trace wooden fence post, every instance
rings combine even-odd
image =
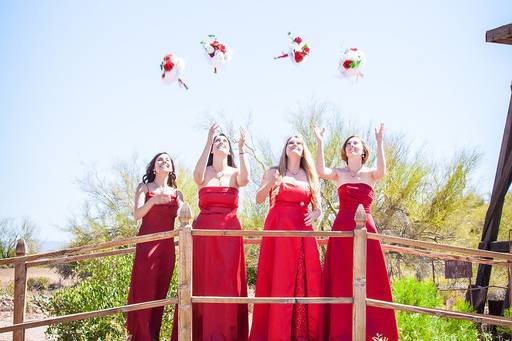
[[[355,217],[356,227],[354,231],[353,246],[353,315],[352,338],[353,341],[366,341],[366,272],[367,242],[366,215],[362,205],[360,204],[357,209]]]
[[[15,264],[14,294],[14,306],[13,323],[15,324],[24,322],[26,307],[26,293],[27,273],[27,269],[26,264],[24,261]],[[20,239],[17,244],[16,249],[16,256],[26,256],[26,247],[24,239]],[[25,330],[19,330],[17,331],[13,331],[13,341],[25,341]]]
[[[178,298],[179,315],[178,316],[178,337],[179,341],[192,341],[192,304],[191,300],[192,292],[192,238],[190,220],[191,222],[191,213],[190,208],[187,204],[183,204],[178,215],[181,223],[181,229],[179,232],[179,275]]]

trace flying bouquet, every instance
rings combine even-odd
[[[289,45],[289,49],[288,52],[284,52],[280,55],[273,59],[278,59],[285,58],[289,57],[292,62],[297,65],[302,64],[308,59],[310,53],[310,49],[308,45],[304,42],[300,36],[293,36],[289,31],[288,35],[291,41]]]
[[[222,67],[230,61],[232,57],[233,52],[231,48],[226,44],[218,40],[215,35],[208,35],[207,39],[201,42],[205,51],[207,59],[214,69],[214,73],[218,73]]]
[[[357,78],[363,76],[362,71],[366,63],[365,53],[356,48],[350,48],[343,51],[339,64],[339,70],[342,76],[345,78],[356,76]]]
[[[162,80],[165,84],[169,84],[177,81],[179,85],[183,87],[188,90],[188,86],[183,82],[182,77],[185,66],[183,59],[177,57],[171,53],[169,53],[163,57],[163,61],[161,62],[160,67],[162,74],[161,76]]]

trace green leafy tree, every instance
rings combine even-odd
[[[5,258],[14,257],[16,253],[16,247],[19,240],[24,238],[26,245],[26,249],[27,253],[35,253],[39,250],[39,245],[35,237],[37,229],[36,225],[28,218],[24,218],[19,222],[12,218],[5,218],[0,218],[0,258]]]

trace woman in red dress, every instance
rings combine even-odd
[[[240,168],[236,167],[231,143],[224,134],[214,135],[219,125],[215,124],[209,129],[207,142],[194,170],[194,179],[199,188],[199,201],[200,213],[193,223],[193,229],[205,229],[240,230],[241,226],[237,216],[238,198],[238,188],[247,185],[249,181],[249,171],[243,149],[245,140],[245,131],[241,128],[238,147],[240,156]],[[193,295],[202,296],[216,296],[247,297],[246,272],[243,239],[239,237],[217,237],[195,236],[193,240]],[[205,304],[193,303],[193,340],[212,340],[239,341],[248,340],[248,304]],[[177,323],[175,322],[172,339],[177,341]]]
[[[384,124],[381,124],[379,130],[375,130],[377,149],[377,167],[373,169],[364,166],[369,156],[369,150],[365,142],[357,136],[351,136],[345,142],[341,151],[342,159],[348,164],[344,167],[331,169],[324,166],[323,143],[325,129],[314,128],[317,141],[316,165],[318,173],[321,178],[335,181],[338,187],[339,203],[340,208],[332,227],[332,231],[353,231],[355,227],[354,217],[358,205],[362,204],[366,212],[366,227],[368,232],[377,233],[371,213],[371,205],[374,198],[373,185],[386,174],[386,168],[383,147]],[[322,279],[322,296],[333,297],[352,297],[353,291],[353,238],[329,238]],[[368,240],[367,249],[367,297],[387,301],[393,301],[383,252],[379,241]],[[322,340],[352,340],[352,304],[328,304],[323,307],[321,322]],[[377,335],[381,335],[391,341],[399,340],[394,311],[389,309],[367,307],[366,339],[370,340]]]
[[[256,195],[256,203],[263,203],[268,195],[270,199],[270,209],[264,225],[264,230],[287,230],[312,231],[312,224],[321,214],[319,200],[319,187],[318,180],[311,156],[301,137],[296,135],[289,138],[284,147],[278,167],[272,168],[266,172]],[[321,268],[317,243],[315,237],[264,237],[261,244],[255,295],[259,297],[316,297],[320,296]],[[319,305],[291,304],[255,304],[250,339],[254,341],[279,340],[318,340]],[[311,203],[312,210],[308,209]]]
[[[173,230],[178,209],[182,202],[182,195],[176,188],[176,178],[174,164],[168,153],[158,153],[147,166],[143,181],[137,187],[135,198],[134,217],[142,220],[138,235],[142,235]],[[175,251],[173,239],[161,240],[137,244],[134,261],[128,298],[128,304],[132,304],[147,301],[162,299],[166,297],[173,272],[175,263]],[[127,329],[130,341],[152,341],[159,340],[160,330],[163,312],[163,307],[154,308],[130,312],[127,315]]]

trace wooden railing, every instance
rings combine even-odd
[[[370,306],[432,315],[508,327],[512,327],[512,319],[473,313],[467,313],[413,306],[377,300],[366,297],[366,248],[368,239],[380,241],[383,249],[390,252],[442,259],[453,259],[482,264],[490,264],[510,267],[512,263],[512,254],[507,254],[432,243],[366,232],[366,216],[363,208],[360,204],[355,215],[356,225],[354,232],[326,231],[288,231],[212,230],[193,230],[190,224],[191,216],[188,206],[179,211],[181,227],[177,230],[134,237],[121,240],[26,256],[24,241],[19,242],[16,251],[16,257],[0,260],[0,265],[15,264],[14,318],[13,325],[0,327],[0,333],[13,332],[13,341],[24,341],[25,329],[92,318],[174,304],[178,304],[180,310],[179,319],[179,340],[192,340],[192,303],[289,304],[353,304],[353,340],[359,341],[366,340],[366,307]],[[192,236],[242,236],[246,244],[258,244],[261,237],[313,237],[320,238],[319,243],[324,244],[327,237],[345,238],[353,237],[354,253],[353,276],[353,297],[232,297],[192,296]],[[179,267],[179,275],[178,298],[156,300],[106,309],[36,320],[25,321],[27,268],[35,266],[60,264],[82,260],[132,253],[135,248],[127,248],[99,251],[116,247],[171,238],[178,237]]]

